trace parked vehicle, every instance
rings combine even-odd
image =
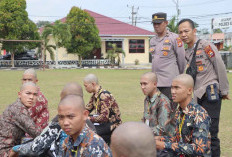
[[[37,56],[34,54],[26,52],[21,52],[23,53],[15,54],[14,56],[14,60],[38,60]],[[7,54],[7,55],[2,56],[2,58],[0,58],[0,60],[11,60],[11,54]]]

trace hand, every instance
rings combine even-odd
[[[173,150],[177,149],[178,147],[178,143],[172,143],[172,145],[171,146]]]
[[[231,100],[229,96],[230,95],[223,95],[222,98],[224,100],[228,99],[226,100]]]
[[[163,150],[165,147],[165,142],[164,142],[157,140],[156,141],[156,148],[160,150]]]
[[[10,150],[10,152],[9,157],[18,157],[18,153],[13,151],[14,150]]]

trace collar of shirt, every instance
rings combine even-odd
[[[151,102],[149,103],[154,103],[157,97],[160,96],[161,93],[157,87],[157,90],[155,94],[150,98],[149,96],[146,97],[146,101]]]
[[[100,93],[99,93],[102,89],[101,85],[97,92],[93,94],[96,99],[97,99]]]
[[[161,41],[166,37],[169,37],[170,33],[170,31],[168,30],[166,30],[166,35],[164,35],[164,36],[160,38],[161,37],[158,37],[157,33],[156,35],[156,40]]]
[[[84,139],[88,131],[88,128],[85,126],[83,130],[82,130],[80,134],[76,140],[77,141],[73,141],[73,140],[69,135],[68,143],[68,147],[69,149],[73,147],[77,147],[80,146],[80,145]]]
[[[194,103],[193,98],[192,101],[188,104],[184,110],[179,106],[179,112],[182,113],[182,112],[187,115],[190,113],[190,109],[192,108]]]

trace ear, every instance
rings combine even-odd
[[[18,92],[18,98],[21,98],[21,92]]]
[[[188,93],[186,94],[192,95],[193,91],[193,88],[188,88]]]
[[[193,30],[194,35],[196,35],[197,29],[195,27]]]
[[[88,118],[89,112],[90,111],[87,111],[86,108],[83,112],[85,122]]]

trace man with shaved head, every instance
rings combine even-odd
[[[27,132],[30,136],[35,137],[40,134],[42,130],[41,128],[36,126],[36,125],[31,118],[29,114],[29,108],[33,106],[36,103],[38,91],[37,87],[34,83],[30,82],[26,83],[24,83],[21,87],[20,92],[18,92],[18,98],[16,102],[8,106],[8,107],[3,113],[0,118],[0,157],[8,157],[11,149],[14,145],[20,144],[22,136],[23,137]]]
[[[155,73],[153,72],[147,72],[142,75],[140,81],[141,88],[143,92],[146,97],[144,101],[144,111],[142,121],[149,126],[152,130],[155,136],[159,136],[170,135],[170,136],[174,135],[175,127],[174,128],[175,123],[173,121],[173,115],[171,111],[171,108],[170,101],[165,95],[161,93],[157,87],[157,77]]]
[[[110,144],[110,137],[113,130],[120,124],[121,124],[121,119],[120,114],[119,107],[115,99],[112,94],[108,91],[103,89],[99,84],[97,76],[93,74],[88,74],[83,80],[85,88],[88,93],[93,93],[93,94],[89,102],[86,106],[86,109],[90,112],[88,113],[94,112],[94,115],[89,118],[95,125],[98,135],[100,135],[105,140],[107,144]]]
[[[208,114],[204,108],[197,104],[192,100],[192,95],[194,84],[193,78],[187,74],[181,74],[175,78],[172,82],[172,89],[171,87],[172,98],[174,102],[179,103],[179,107],[176,116],[177,121],[176,122],[176,133],[174,137],[163,136],[163,138],[157,137],[156,143],[157,149],[161,150],[165,150],[170,152],[174,152],[174,156],[204,156],[210,157],[211,153],[210,146],[210,135],[209,130],[210,122],[210,118]]]
[[[38,89],[38,94],[36,103],[29,109],[29,112],[31,117],[37,126],[39,126],[43,129],[48,125],[49,119],[48,102],[47,100],[40,90],[39,86]],[[25,70],[22,77],[22,83],[31,82],[35,83],[35,85],[38,81],[36,71],[32,68]]]
[[[62,156],[62,145],[63,141],[67,136],[61,129],[61,128],[58,122],[58,116],[55,116],[50,124],[44,129],[42,134],[34,139],[32,142],[20,145],[21,146],[16,146],[12,149],[16,152],[21,156],[32,156],[39,155],[44,156],[52,153],[54,155],[58,156]],[[71,83],[67,83],[63,88],[60,94],[60,98],[61,100],[67,96],[68,95],[74,95],[78,96],[83,97],[83,92],[82,88],[78,83],[72,82]],[[93,124],[88,120],[87,121],[87,126],[91,128],[91,129],[95,131],[95,128]]]
[[[111,148],[113,157],[156,157],[155,141],[154,138],[153,134],[150,128],[144,124],[140,122],[127,122],[122,124],[117,128],[116,128],[112,135],[111,140]]]
[[[87,157],[96,156],[107,157],[111,156],[111,152],[108,146],[103,139],[91,130],[85,125],[88,118],[88,112],[85,108],[85,106],[83,98],[79,96],[73,95],[68,95],[60,101],[58,108],[58,111],[59,123],[61,127],[67,135],[69,135],[65,140],[63,146],[64,144],[64,151],[62,156],[65,157],[70,157],[83,156]]]

